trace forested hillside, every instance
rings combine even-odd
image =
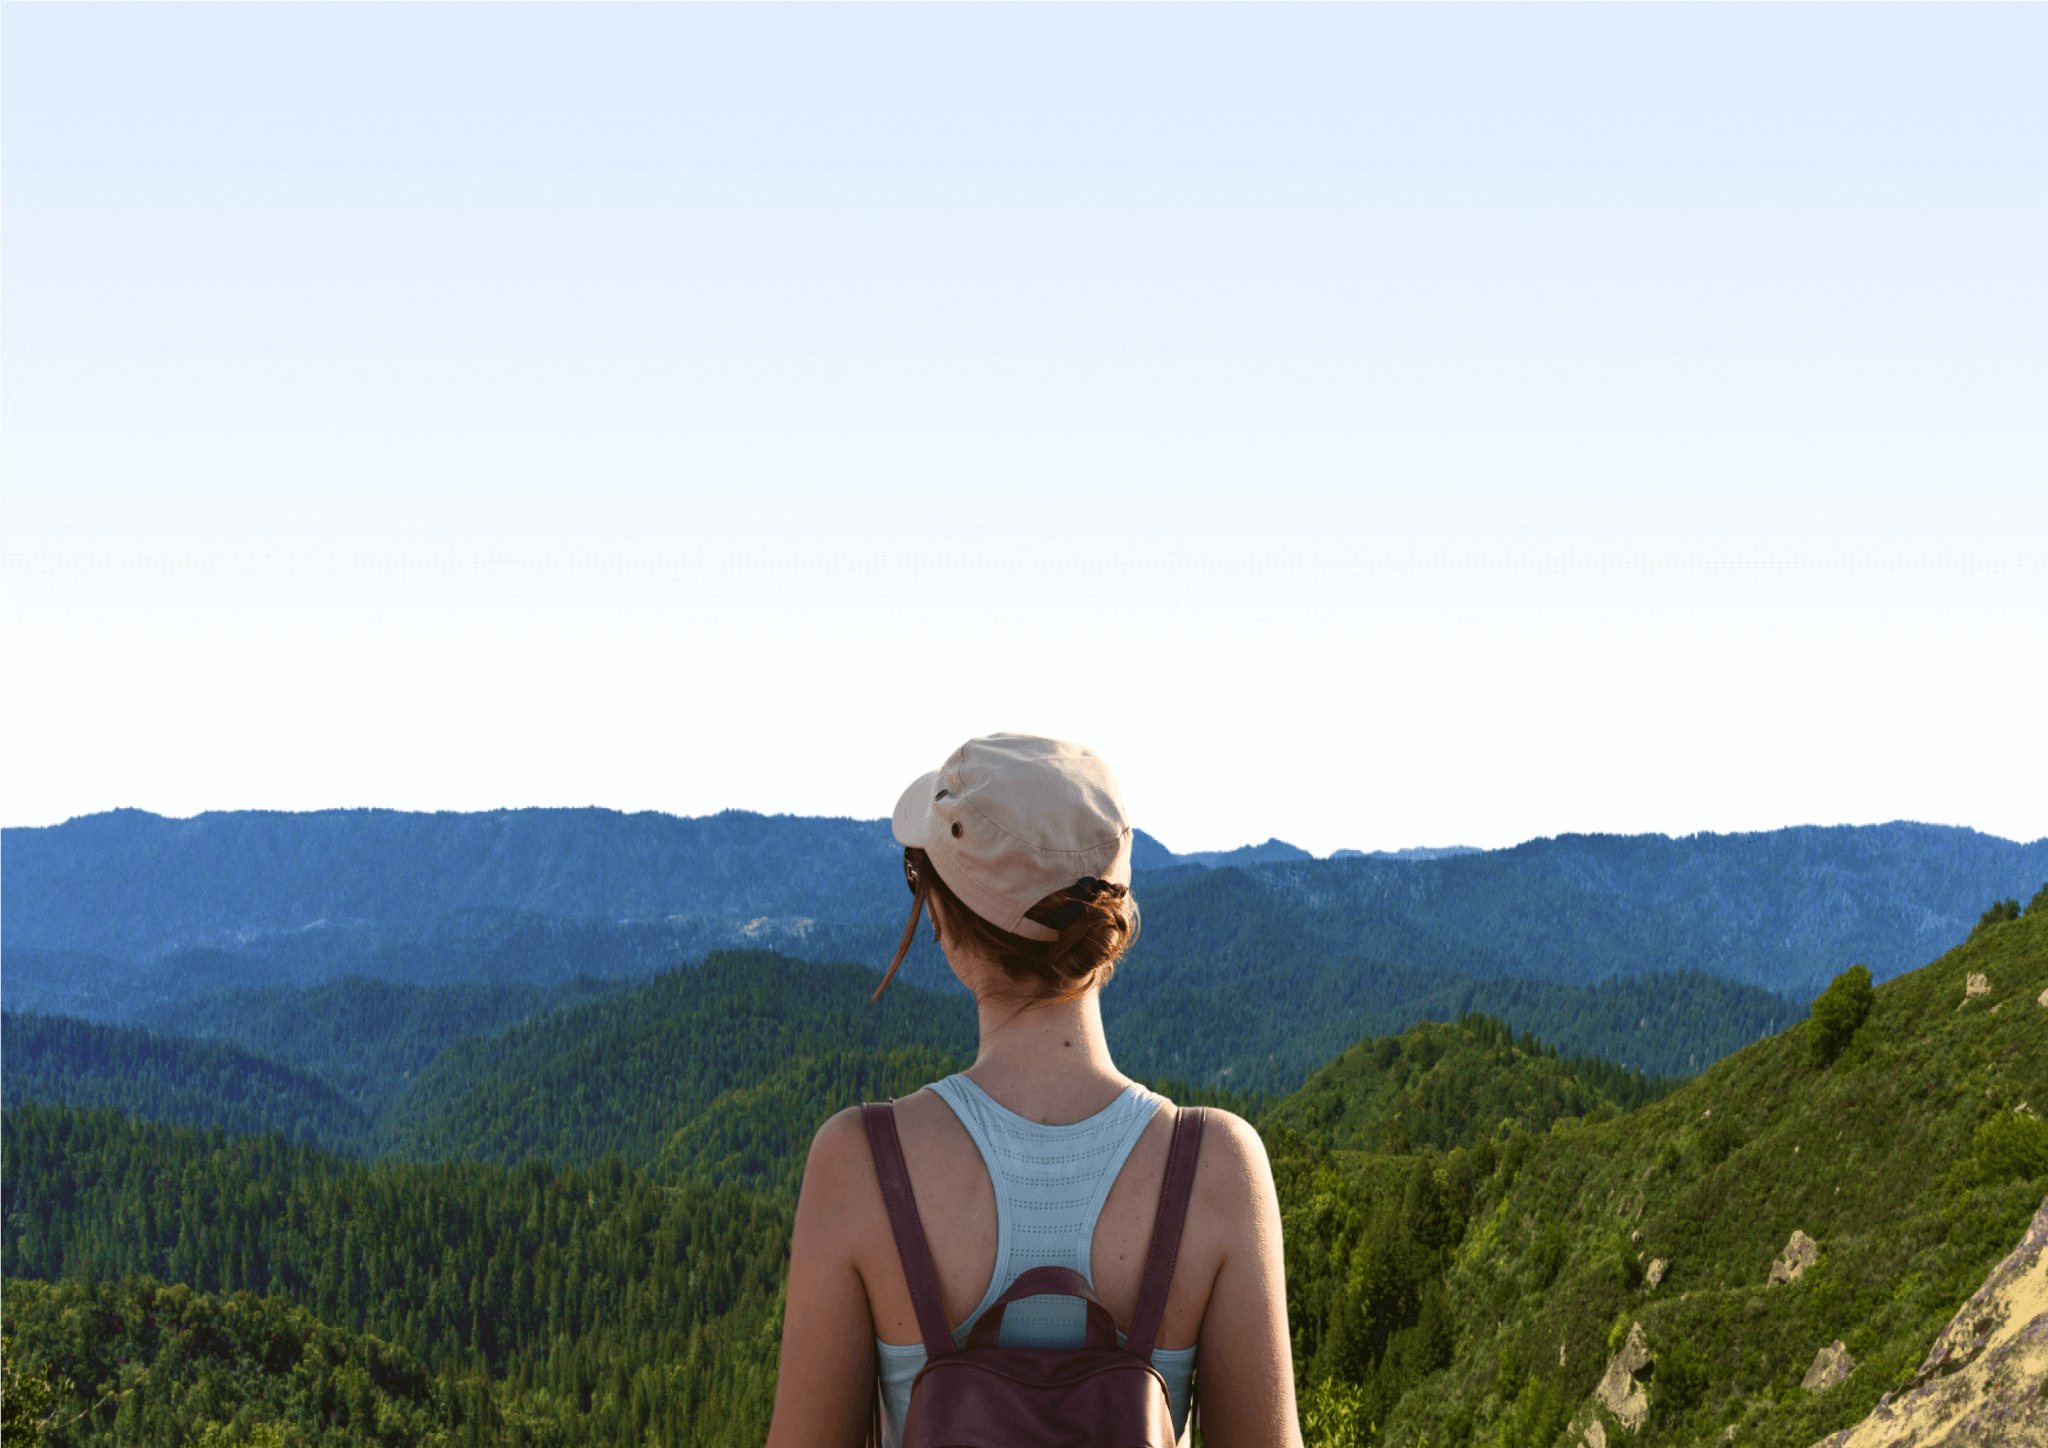
[[[518,982],[418,986],[360,977],[349,977],[306,988],[272,986],[232,989],[174,1002],[154,1017],[161,1032],[203,1040],[221,1040],[319,1074],[365,1110],[374,1112],[389,1104],[418,1073],[454,1042],[495,1033],[544,1012],[586,1002],[629,987],[625,981],[578,978],[552,988]]]
[[[174,1362],[189,1375],[148,1371],[161,1324],[123,1320],[114,1304],[152,1301],[158,1281],[231,1297],[193,1310],[211,1318],[275,1314],[239,1292],[262,1294],[361,1340],[388,1365],[381,1391],[405,1405],[408,1422],[465,1430],[450,1440],[511,1443],[755,1443],[764,1436],[778,1330],[776,1301],[788,1251],[786,1202],[741,1188],[659,1183],[611,1158],[588,1171],[472,1164],[348,1163],[268,1137],[236,1137],[30,1103],[5,1113],[8,1326],[23,1357],[57,1362],[76,1387],[56,1416],[83,1415],[53,1442],[139,1442],[184,1448],[208,1422],[248,1416],[288,1424],[290,1439],[334,1425],[317,1380],[333,1375],[387,1442],[392,1435],[375,1413],[375,1375],[302,1374],[280,1343],[258,1348],[246,1328],[183,1341]],[[26,1279],[119,1283],[97,1314],[66,1314],[79,1289],[24,1293]],[[418,1361],[442,1381],[422,1384],[406,1362]]]
[[[1302,955],[1293,970],[1231,970],[1162,965],[1156,951],[1126,963],[1103,997],[1105,1019],[1120,1058],[1134,1070],[1285,1093],[1362,1034],[1393,1033],[1420,1019],[1452,1020],[1474,1011],[1498,1015],[1519,1031],[1539,1035],[1570,1055],[1600,1055],[1618,1065],[1654,1074],[1685,1075],[1790,1023],[1800,1009],[1782,996],[1696,973],[1610,979],[1588,987],[1507,977],[1481,979],[1336,961],[1317,965]]]
[[[1597,1058],[1560,1059],[1555,1051],[1526,1033],[1518,1040],[1497,1020],[1478,1014],[1447,1024],[1423,1023],[1404,1033],[1361,1042],[1337,1058],[1264,1116],[1261,1128],[1295,1152],[1381,1152],[1402,1157],[1418,1146],[1450,1150],[1519,1131],[1542,1134],[1557,1120],[1595,1115],[1604,1119],[1661,1097],[1679,1083],[1629,1072]]]
[[[8,1058],[4,1258],[10,1328],[29,1362],[59,1362],[75,1386],[58,1415],[83,1414],[56,1442],[123,1441],[185,1448],[213,1424],[285,1423],[289,1440],[361,1427],[372,1440],[513,1444],[758,1443],[765,1430],[779,1327],[776,1306],[800,1164],[816,1124],[845,1104],[899,1094],[965,1064],[974,1036],[967,1000],[900,987],[870,1008],[875,973],[739,952],[533,1019],[511,1031],[446,1050],[371,1130],[371,1164],[297,1146],[280,1136],[229,1135],[25,1099]],[[287,1303],[328,1328],[317,1363],[291,1363],[255,1341]],[[205,1328],[187,1340],[132,1315],[167,1303]],[[139,1034],[68,1022],[67,1029],[157,1044]],[[65,1283],[56,1292],[15,1292],[31,1279]],[[159,1114],[143,1092],[121,1104]]]
[[[353,978],[429,988],[453,987],[510,988],[504,1002],[515,1009],[522,999],[536,1009],[550,994],[596,981],[638,980],[707,953],[702,944],[714,937],[686,924],[561,920],[538,916],[482,913],[445,918],[431,938],[384,942],[367,928],[317,928],[253,940],[237,948],[185,947],[136,961],[10,945],[6,948],[13,1002],[17,1007],[134,1024],[189,1023],[192,1029],[209,1030],[209,1019],[239,1018],[251,992],[279,989],[310,990]],[[461,1003],[459,993],[443,993],[433,1003],[434,1011],[498,1013],[496,1008]]]
[[[488,1377],[429,1373],[412,1355],[370,1335],[342,1331],[279,1298],[243,1293],[227,1298],[133,1276],[114,1281],[11,1281],[7,1292],[6,1410],[10,1415],[8,1444],[30,1441],[29,1422],[55,1420],[41,1441],[51,1445],[114,1443],[169,1448],[221,1448],[230,1443],[279,1448],[302,1443],[323,1448],[391,1448],[476,1441],[515,1442]],[[17,1372],[16,1349],[38,1361]]]
[[[422,1161],[460,1155],[509,1165],[530,1157],[583,1166],[612,1151],[639,1165],[667,1156],[677,1166],[716,1159],[717,1121],[729,1117],[737,1100],[759,1154],[780,1142],[773,1160],[738,1171],[743,1178],[779,1172],[785,1152],[801,1152],[817,1122],[839,1106],[899,1094],[971,1063],[976,1039],[972,1003],[964,996],[894,989],[870,1006],[876,975],[859,967],[814,965],[765,954],[733,953],[664,976],[648,985],[530,1022],[497,1037],[464,1041],[435,1060],[385,1119],[390,1149]]]
[[[1988,926],[1937,963],[1869,991],[1861,976],[1846,972],[1836,1009],[1735,1055],[1657,1101],[1625,1115],[1560,1116],[1541,1134],[1504,1120],[1491,1136],[1402,1156],[1378,1132],[1346,1130],[1398,1099],[1411,1054],[1444,1028],[1365,1048],[1267,1117],[1286,1216],[1290,1311],[1312,1443],[1548,1447],[1600,1425],[1598,1441],[1659,1445],[1723,1441],[1801,1448],[1862,1419],[1882,1395],[1908,1387],[1940,1330],[2020,1235],[2048,1189],[2048,1131],[2036,1104],[2048,1099],[2048,892],[2027,918]],[[1838,1385],[1803,1387],[1822,1349],[1840,1340],[1855,1367]],[[1817,1244],[1794,1280],[1771,1282],[1797,1231]],[[1367,1154],[1330,1148],[1345,1138],[1378,1141]],[[1490,1049],[1482,1033],[1467,1032],[1466,1054]]]
[[[365,1148],[371,1119],[360,1106],[319,1076],[220,1042],[195,1041],[69,1018],[10,1013],[0,1018],[0,1035],[4,1035],[4,1099],[9,1108],[24,1102],[41,1101],[116,1108],[122,1114],[244,1133],[278,1132],[294,1142],[354,1153]]]
[[[116,1107],[144,1119],[249,1133],[279,1131],[289,1140],[351,1155],[587,1165],[610,1153],[701,1181],[781,1181],[799,1169],[810,1132],[838,1104],[899,1094],[971,1061],[975,1021],[968,998],[900,986],[870,1005],[876,974],[858,967],[817,965],[756,952],[728,952],[620,990],[591,984],[568,992],[507,994],[499,988],[425,988],[344,982],[308,992],[252,992],[250,1015],[235,1023],[217,1001],[205,1019],[272,1048],[273,1054],[66,1018],[10,1014],[6,1019],[5,1100]],[[509,1017],[513,1027],[483,1033],[455,1032]]]

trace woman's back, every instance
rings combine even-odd
[[[1042,1243],[1057,1221],[1012,1222],[1011,1242],[1004,1242],[995,1186],[972,1133],[955,1108],[929,1087],[895,1104],[906,1160],[933,1256],[950,1326],[960,1327],[1022,1270],[1051,1260],[1083,1271],[1122,1329],[1129,1328],[1165,1167],[1174,1112],[1159,1098],[1127,1082],[1098,1079],[1094,1110],[1049,1111],[1029,1093],[987,1091],[968,1074],[947,1092],[973,1106],[985,1101],[998,1128],[1059,1127],[1099,1120],[1104,1129],[1081,1149],[1120,1152],[1122,1159],[1097,1203],[1053,1197],[1054,1209],[1034,1216],[1058,1218],[1062,1200],[1071,1214],[1093,1210],[1095,1224],[1086,1261],[1068,1261],[1062,1233]],[[1190,1248],[1202,1236],[1200,1178],[1160,1340],[1167,1349],[1191,1346],[1215,1263],[1191,1255]],[[883,1259],[862,1276],[883,1289],[873,1300],[878,1338],[905,1345],[920,1340],[902,1273],[883,1270],[894,1260],[895,1245],[884,1214],[872,1246]],[[1128,1144],[1116,1129],[1126,1122],[1101,1120],[1120,1103],[1145,1118]],[[1014,1162],[1011,1199],[1033,1179],[1044,1179],[1046,1162]],[[1007,1247],[1004,1282],[992,1280]]]
[[[1152,1224],[1143,1199],[1157,1199],[1165,1158],[1155,1163],[1151,1178],[1127,1160],[1156,1124],[1171,1132],[1172,1104],[1132,1082],[1100,1109],[1073,1123],[1034,1121],[999,1103],[966,1075],[955,1075],[926,1088],[917,1098],[938,1097],[970,1139],[992,1190],[979,1196],[994,1209],[993,1254],[983,1220],[958,1240],[959,1262],[938,1268],[942,1281],[984,1282],[984,1290],[963,1317],[948,1300],[948,1320],[962,1344],[972,1323],[1024,1272],[1047,1265],[1071,1268],[1101,1289],[1114,1278],[1123,1310],[1104,1299],[1126,1331],[1136,1304],[1137,1279],[1106,1245],[1141,1225],[1147,1243]],[[1083,1306],[1077,1298],[1028,1298],[1009,1306],[999,1339],[1005,1346],[1078,1347],[1083,1339]],[[877,1341],[887,1420],[899,1428],[907,1409],[910,1388],[927,1355],[913,1327],[910,1342]],[[1195,1348],[1162,1341],[1151,1357],[1166,1384],[1176,1424],[1185,1423]],[[1097,1229],[1106,1210],[1118,1219],[1145,1218],[1140,1224],[1120,1219],[1097,1253]],[[949,1132],[931,1145],[951,1156],[959,1147]],[[1122,1201],[1112,1210],[1108,1199],[1122,1185]]]
[[[892,975],[926,907],[952,970],[974,995],[981,1044],[971,1071],[894,1103],[896,1128],[948,1328],[961,1329],[1027,1268],[1052,1264],[1080,1270],[1122,1333],[1132,1327],[1171,1145],[1176,1110],[1117,1071],[1103,1033],[1098,992],[1138,929],[1128,886],[1132,832],[1106,765],[1078,745],[1001,734],[970,743],[904,793],[893,820],[914,900]],[[808,1159],[795,1222],[771,1448],[858,1448],[879,1380],[914,1377],[924,1342],[859,1108],[849,1108],[819,1130]],[[1297,1445],[1277,1202],[1261,1142],[1241,1119],[1214,1111],[1207,1120],[1152,1364],[1184,1385],[1195,1348],[1202,1431],[1214,1448]],[[1026,1298],[1020,1331],[1059,1332],[1059,1312]]]

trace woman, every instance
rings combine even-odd
[[[973,1067],[894,1103],[898,1133],[955,1342],[1023,1270],[1052,1262],[1082,1272],[1123,1333],[1130,1330],[1177,1109],[1117,1071],[1104,1036],[1098,993],[1139,928],[1129,887],[1132,834],[1114,778],[1101,758],[1080,745],[1000,733],[971,741],[904,792],[892,821],[915,902],[884,988],[903,958],[924,909],[952,970],[975,997],[981,1041]],[[924,1348],[859,1110],[854,1107],[830,1119],[813,1140],[797,1210],[771,1448],[856,1447],[863,1442],[880,1378],[885,1442],[896,1442]],[[1277,1200],[1260,1138],[1238,1117],[1211,1111],[1153,1362],[1167,1383],[1177,1431],[1185,1431],[1192,1371],[1199,1365],[1199,1422],[1212,1448],[1298,1446]],[[1083,1332],[1079,1299],[1035,1296],[1011,1306],[1001,1324],[1004,1345],[1078,1346]]]

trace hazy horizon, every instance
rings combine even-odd
[[[1750,830],[1716,831],[1562,831],[1540,833],[1502,845],[1475,846],[1454,842],[1392,846],[1337,846],[1328,851],[1309,851],[1316,860],[1327,860],[1344,851],[1365,855],[1394,855],[1410,851],[1460,851],[1489,853],[1547,840],[1589,836],[1662,838],[1675,841],[1701,837],[1723,837],[1771,833],[1797,829],[1878,829],[1898,825],[1960,830],[2018,845],[2033,845],[2048,837],[2015,838],[1965,824],[1907,819],[1877,821],[1796,822]],[[620,810],[603,804],[578,805],[505,805],[472,810],[413,810],[381,805],[337,805],[288,810],[245,809],[201,810],[179,816],[130,806],[117,806],[42,824],[4,826],[9,830],[54,828],[99,814],[137,812],[172,821],[185,821],[209,815],[244,813],[313,814],[359,812],[485,814],[594,809],[622,815],[655,814],[678,819],[708,818],[727,813],[751,814],[767,818],[843,820],[886,824],[887,815],[868,816],[791,811],[764,811],[737,805],[685,816],[661,809]],[[1226,854],[1276,843],[1305,849],[1275,834],[1234,844],[1178,844],[1139,824],[1133,827],[1178,856]]]

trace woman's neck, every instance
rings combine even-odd
[[[986,990],[976,992],[981,1040],[975,1065],[965,1074],[1004,1107],[1032,1120],[1051,1125],[1071,1124],[1104,1109],[1131,1081],[1115,1067],[1104,1035],[1098,989],[1072,1000],[1050,1004],[1020,1002]]]

